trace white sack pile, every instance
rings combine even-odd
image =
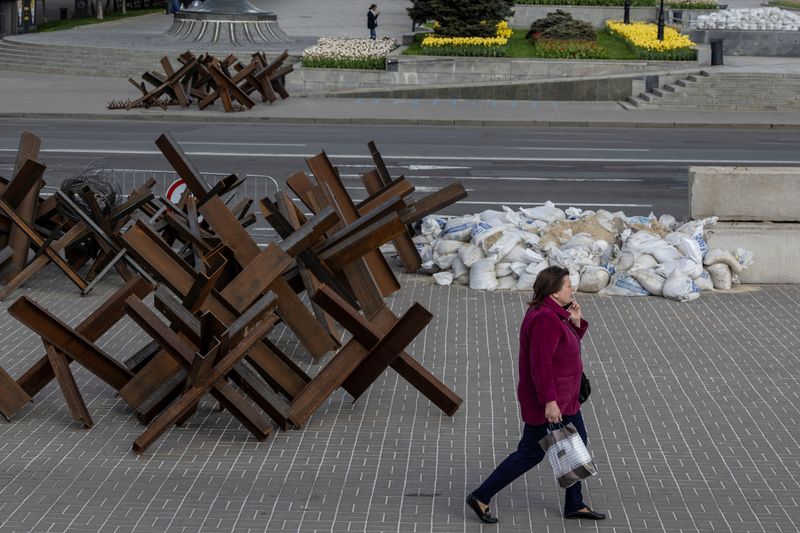
[[[701,290],[730,289],[733,282],[738,284],[738,274],[752,262],[752,253],[740,248],[734,251],[718,249],[708,250],[703,227],[716,223],[717,217],[694,221],[681,225],[671,216],[627,217],[623,212],[585,211],[572,207],[563,211],[548,201],[544,206],[514,210],[503,206],[503,211],[488,210],[479,214],[448,218],[429,216],[422,220],[420,233],[414,240],[423,262],[423,272],[430,273],[439,285],[461,284],[483,290],[531,290],[538,273],[549,266],[562,266],[570,271],[573,284],[579,291],[621,296],[655,295],[681,301],[698,299]]]
[[[702,15],[690,23],[693,29],[753,30],[765,30],[796,31],[800,30],[800,14],[778,8],[769,7],[767,8],[752,8],[724,10],[706,15]]]

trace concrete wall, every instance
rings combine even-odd
[[[638,61],[574,61],[535,59],[462,58],[429,56],[392,56],[397,60],[396,71],[373,71],[353,69],[308,69],[297,66],[295,70],[287,79],[287,88],[291,94],[323,94],[332,92],[383,88],[408,89],[421,86],[495,84],[501,82],[529,82],[567,78],[603,77],[623,75],[638,75],[650,72],[684,69],[697,65],[693,62]]]
[[[745,30],[693,30],[689,32],[690,37],[694,42],[708,44],[710,39],[723,39],[723,54],[728,55],[737,55],[775,57],[800,57],[800,31],[767,31]]]
[[[755,262],[742,272],[739,276],[741,283],[800,283],[800,224],[753,223],[739,222],[720,222],[707,228],[706,235],[709,248],[720,248],[732,251],[740,247],[753,252]]]
[[[631,96],[634,90],[638,90],[641,75],[593,78],[582,78],[562,80],[542,80],[531,82],[509,82],[447,86],[402,87],[385,89],[347,91],[329,95],[335,97],[419,98],[428,99],[441,98],[509,100],[556,101],[616,101],[623,100]]]
[[[698,219],[716,215],[726,221],[753,221],[800,222],[800,169],[784,167],[689,167],[689,199],[692,218]]]
[[[800,283],[800,191],[800,167],[691,167],[689,173],[689,195],[692,218],[697,219],[712,215],[719,216],[720,220],[717,224],[706,228],[706,235],[709,248],[720,248],[731,251],[741,247],[754,253],[754,262],[739,276],[742,283]]]

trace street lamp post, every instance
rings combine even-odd
[[[661,0],[657,22],[657,38],[660,42],[664,40],[665,17],[664,8],[664,0]]]
[[[631,0],[625,0],[624,5],[624,24],[630,24],[630,16]]]

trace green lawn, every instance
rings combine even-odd
[[[791,10],[795,10],[800,11],[800,2],[791,0],[773,0],[769,2],[769,6],[774,7],[778,7]]]
[[[38,25],[37,32],[45,32],[69,29],[80,26],[113,21],[131,17],[165,12],[164,6],[142,9],[130,10],[124,15],[120,12],[105,14],[104,20],[97,20],[96,17],[74,18],[63,20],[52,21]]]
[[[609,54],[609,59],[616,60],[636,60],[637,56],[624,40],[618,36],[612,34],[607,30],[598,31],[597,43],[608,50]],[[508,44],[508,49],[505,57],[519,58],[534,57],[533,50],[533,45],[530,41],[525,39],[525,31],[521,30],[514,30]],[[403,53],[405,55],[422,55],[421,39],[425,36],[418,34],[415,38],[414,44],[408,47]]]

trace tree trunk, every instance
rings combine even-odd
[[[103,0],[96,0],[96,6],[97,20],[102,20],[104,19],[103,12]]]

